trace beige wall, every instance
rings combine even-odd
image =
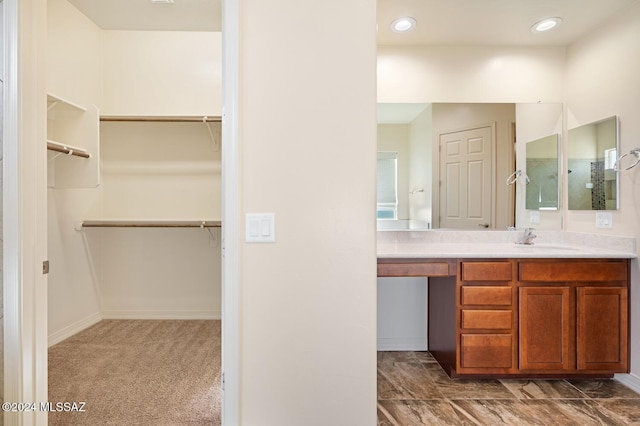
[[[143,31],[103,31],[103,101],[101,107],[103,115],[202,115],[221,116],[221,32]]]
[[[90,211],[91,218],[134,219],[219,220],[221,216],[221,153],[219,148],[214,148],[210,135],[204,123],[114,122],[102,122],[101,127],[102,202],[101,208]],[[213,123],[211,127],[216,139],[220,139],[219,124]]]
[[[640,4],[636,3],[616,19],[567,49],[566,87],[567,128],[571,128],[615,115],[620,118],[620,154],[640,146],[640,78],[640,58],[637,54],[640,50]],[[604,230],[595,229],[595,212],[581,211],[566,211],[566,230],[619,235],[629,235],[640,239],[640,186],[638,182],[639,167],[620,173],[620,210],[613,212],[613,228]],[[631,312],[631,369],[637,384],[640,376],[640,315],[640,300],[638,288],[640,281],[639,263],[635,260],[632,264]]]
[[[105,122],[101,127],[102,157],[102,207],[87,213],[89,218],[179,220],[219,220],[221,216],[221,151],[215,148],[204,123]],[[122,229],[85,230],[89,238],[102,237],[101,258],[103,269],[101,277],[102,314],[106,318],[221,318],[221,266],[220,229],[211,229],[212,237],[206,229]],[[211,124],[219,140],[218,124]]]
[[[102,30],[66,0],[47,0],[48,21],[47,32],[47,92],[82,105],[100,105],[102,88],[100,79],[102,63]]]
[[[379,46],[377,68],[378,75],[377,96],[378,102],[391,103],[416,102],[563,102],[563,78],[565,51],[563,47],[431,47],[417,46],[403,47]]]
[[[566,104],[567,128],[569,129],[618,114],[620,121],[620,139],[621,153],[627,152],[638,146],[638,136],[640,132],[640,124],[636,118],[640,111],[637,100],[640,94],[640,83],[637,78],[640,62],[634,53],[638,51],[640,44],[640,38],[636,37],[640,27],[640,6],[636,5],[620,18],[577,43],[569,47],[567,57],[567,99]],[[631,171],[620,173],[621,188],[620,199],[620,210],[613,212],[613,228],[609,230],[595,230],[595,212],[573,211],[567,212],[567,229],[579,231],[611,233],[621,235],[640,235],[640,226],[637,219],[638,209],[636,201],[638,188],[634,178],[636,168]],[[564,149],[571,151],[570,147]]]
[[[48,200],[47,218],[48,222],[48,258],[51,265],[48,288],[48,331],[50,343],[54,343],[99,320],[101,308],[99,277],[102,272],[100,235],[94,235],[89,241],[84,234],[75,230],[75,223],[84,219],[86,212],[100,200],[101,188],[86,188],[64,189],[50,187],[47,194]],[[47,7],[48,18],[47,25],[48,34],[47,45],[47,91],[60,97],[82,105],[98,105],[100,101],[101,30],[65,0],[49,0]],[[54,159],[47,167],[51,170],[56,166]],[[94,159],[100,154],[93,152]]]
[[[245,426],[294,425],[372,425],[376,423],[376,306],[375,197],[376,132],[375,65],[375,0],[358,0],[315,2],[284,0],[269,2],[244,0],[240,5],[240,121],[241,224],[247,212],[274,212],[276,220],[276,242],[271,244],[245,244],[240,234],[240,280],[240,423]]]

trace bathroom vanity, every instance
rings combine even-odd
[[[627,373],[629,369],[629,305],[630,259],[635,258],[635,241],[604,237],[604,241],[593,241],[593,236],[572,235],[565,242],[566,233],[548,234],[546,240],[554,243],[520,246],[508,241],[514,233],[475,233],[476,241],[464,241],[464,235],[445,231],[426,240],[400,232],[395,240],[387,234],[378,242],[378,277],[428,277],[428,339],[430,352],[451,377],[610,377],[615,373]]]

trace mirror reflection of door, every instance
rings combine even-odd
[[[440,151],[440,228],[489,228],[493,222],[491,216],[491,207],[493,202],[492,189],[492,162],[493,130],[491,126],[486,126],[442,134],[439,141]]]

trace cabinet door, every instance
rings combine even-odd
[[[628,335],[627,326],[628,318],[627,308],[628,304],[627,295],[627,288],[615,287],[577,287],[577,369],[582,370],[603,370],[619,372],[628,372]]]
[[[520,287],[519,292],[519,369],[524,370],[563,370],[570,368],[570,332],[571,328],[570,319],[570,287],[553,287]]]

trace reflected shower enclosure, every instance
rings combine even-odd
[[[576,127],[568,131],[568,203],[569,210],[616,210],[618,206],[618,184],[617,173],[614,169],[617,158],[618,146],[618,120],[617,115],[606,119]]]
[[[554,134],[527,143],[526,148],[526,174],[527,178],[526,195],[526,210],[557,210],[559,207],[559,134]]]

